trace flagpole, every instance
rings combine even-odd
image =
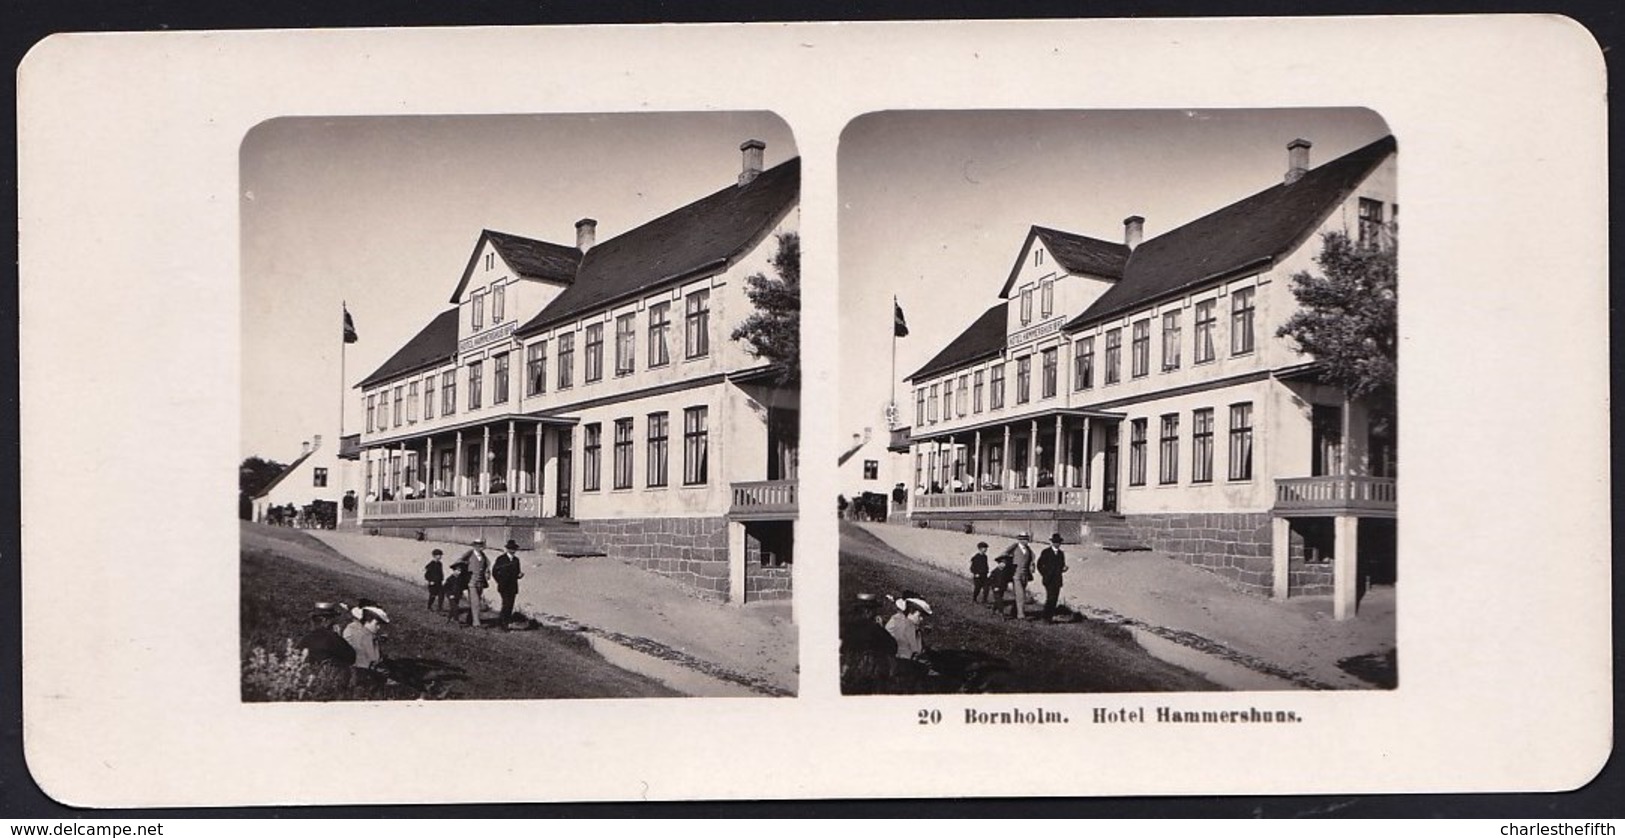
[[[341,441],[344,435],[345,403],[346,359],[348,341],[345,332],[346,323],[341,323],[341,371],[340,394],[340,415],[339,436]],[[347,319],[347,301],[341,301],[341,311]]]
[[[900,304],[894,294],[894,313],[893,336],[892,340],[890,385],[891,389],[889,417],[891,421],[891,428],[895,428],[898,423],[897,416],[897,408],[895,399],[896,369],[896,356],[897,338],[896,313]]]

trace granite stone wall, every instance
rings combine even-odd
[[[708,598],[726,600],[729,588],[727,521],[724,517],[693,517],[689,518],[649,518],[580,520],[581,532],[611,557],[691,586]]]
[[[750,602],[791,599],[792,595],[790,558],[791,552],[789,543],[782,543],[777,554],[770,550],[764,554],[762,538],[758,537],[758,531],[767,530],[764,534],[783,542],[789,537],[788,525],[753,524],[746,527],[746,558],[745,601]]]
[[[1159,513],[1127,516],[1126,523],[1153,549],[1217,574],[1236,583],[1248,592],[1270,597],[1273,588],[1272,517],[1269,513]],[[1329,595],[1333,593],[1331,564],[1327,561],[1310,561],[1325,556],[1307,548],[1308,543],[1319,541],[1318,531],[1306,539],[1302,523],[1294,521],[1290,534],[1288,578],[1288,596]]]
[[[1151,548],[1235,582],[1250,592],[1269,596],[1273,583],[1273,573],[1271,516],[1267,513],[1210,513],[1161,513],[1129,515],[1125,521]]]

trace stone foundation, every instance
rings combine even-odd
[[[1156,513],[1126,516],[1125,523],[1151,548],[1232,581],[1251,593],[1269,597],[1273,586],[1272,517],[1269,513]]]
[[[697,518],[651,518],[584,520],[579,521],[582,534],[605,551],[611,557],[691,586],[707,598],[726,600],[729,588],[727,521],[723,516]]]
[[[509,538],[515,540],[523,551],[535,548],[535,519],[494,519],[473,519],[367,520],[352,530],[373,535],[418,540],[432,540],[466,544],[477,538],[484,539],[490,549],[499,550]]]

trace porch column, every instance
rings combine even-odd
[[[487,425],[482,428],[482,437],[479,467],[479,493],[483,495],[489,493],[490,441],[490,427]]]
[[[978,491],[981,489],[983,469],[982,466],[982,447],[981,432],[979,428],[974,435],[974,445],[975,449],[974,464],[975,472],[973,476],[972,489]]]
[[[942,474],[943,450],[942,439],[938,438],[934,443],[934,454],[932,466],[932,476],[928,490],[933,487],[942,487]]]
[[[399,445],[399,463],[396,470],[396,481],[395,498],[401,499],[402,491],[406,483],[406,475],[408,471],[408,452],[404,438]]]
[[[1030,428],[1028,444],[1027,473],[1026,486],[1030,488],[1036,488],[1037,466],[1037,445],[1039,429],[1038,419],[1034,418],[1030,422]]]
[[[919,441],[910,440],[910,460],[911,477],[907,494],[908,498],[906,505],[907,514],[911,517],[915,510],[916,496],[919,485],[924,482],[924,467]]]
[[[536,422],[536,471],[530,471],[530,490],[536,494],[541,494],[541,440],[543,440],[543,431],[547,427],[540,422]],[[541,516],[541,511],[535,514]]]
[[[464,472],[463,459],[464,453],[463,432],[459,429],[455,435],[454,471],[451,490],[454,496],[461,496],[465,494],[462,487],[462,476]]]
[[[358,497],[356,507],[356,522],[358,526],[364,523],[366,519],[367,495],[367,485],[372,465],[371,450],[363,447],[360,452],[363,472],[362,485],[357,493]],[[263,521],[262,514],[263,506],[255,509],[256,520]]]
[[[1006,489],[1012,488],[1011,476],[1013,472],[1011,466],[1011,452],[1010,448],[1011,438],[1011,427],[1008,423],[1004,425],[1000,486]]]
[[[425,437],[424,461],[421,470],[420,481],[424,487],[423,495],[431,498],[434,494],[433,477],[433,454],[432,435]]]
[[[744,523],[730,520],[727,524],[728,538],[729,591],[728,596],[728,603],[735,606],[743,605],[745,601],[746,553],[746,528]]]
[[[1091,486],[1092,482],[1091,477],[1092,455],[1091,449],[1092,443],[1091,435],[1092,429],[1092,422],[1090,416],[1085,416],[1083,420],[1082,433],[1082,445],[1083,449],[1079,468],[1081,472],[1077,480],[1084,490],[1084,510],[1093,511]]]
[[[1272,520],[1272,554],[1273,574],[1272,599],[1279,601],[1285,601],[1289,595],[1290,540],[1290,520],[1282,516],[1275,516]]]
[[[1334,518],[1334,544],[1333,573],[1334,619],[1341,620],[1355,616],[1357,608],[1356,562],[1358,545],[1358,518],[1351,515],[1342,515]]]
[[[505,477],[506,491],[510,493],[515,492],[518,486],[517,473],[515,458],[515,423],[511,418],[508,423],[507,449],[505,465],[506,476]]]
[[[1055,487],[1059,489],[1064,486],[1063,475],[1062,442],[1063,438],[1063,415],[1058,414],[1056,419],[1054,447],[1052,453],[1053,462],[1052,477]]]

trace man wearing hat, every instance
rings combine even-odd
[[[1037,560],[1036,567],[1046,592],[1046,597],[1043,615],[1046,620],[1054,616],[1062,586],[1063,575],[1068,569],[1062,547],[1063,540],[1059,532],[1051,536],[1050,542]]]
[[[298,648],[305,649],[307,662],[314,665],[325,665],[343,668],[352,666],[356,660],[355,650],[341,635],[342,623],[348,622],[348,615],[343,608],[333,603],[322,602],[316,604],[310,614],[312,624],[311,629],[298,643]]]
[[[1026,615],[1025,607],[1027,596],[1027,585],[1033,577],[1034,554],[1030,545],[1031,534],[1025,530],[1018,534],[1018,539],[1002,553],[1013,561],[1014,569],[1012,578],[1015,604],[1015,616],[1019,619],[1025,619]]]
[[[471,543],[471,548],[459,560],[466,565],[468,576],[467,592],[470,611],[470,626],[481,627],[480,614],[484,606],[483,597],[483,590],[487,587],[488,579],[489,562],[484,551],[485,543],[484,539],[476,538]]]
[[[516,541],[509,539],[504,546],[504,552],[495,560],[490,573],[496,583],[501,602],[501,609],[499,615],[499,625],[506,631],[512,616],[514,603],[518,590],[518,580],[524,576],[516,552],[520,548]]]
[[[989,573],[989,560],[987,555],[988,543],[983,541],[977,544],[977,552],[970,558],[970,570],[973,581],[973,591],[972,598],[973,602],[986,602],[989,591],[988,577]]]

